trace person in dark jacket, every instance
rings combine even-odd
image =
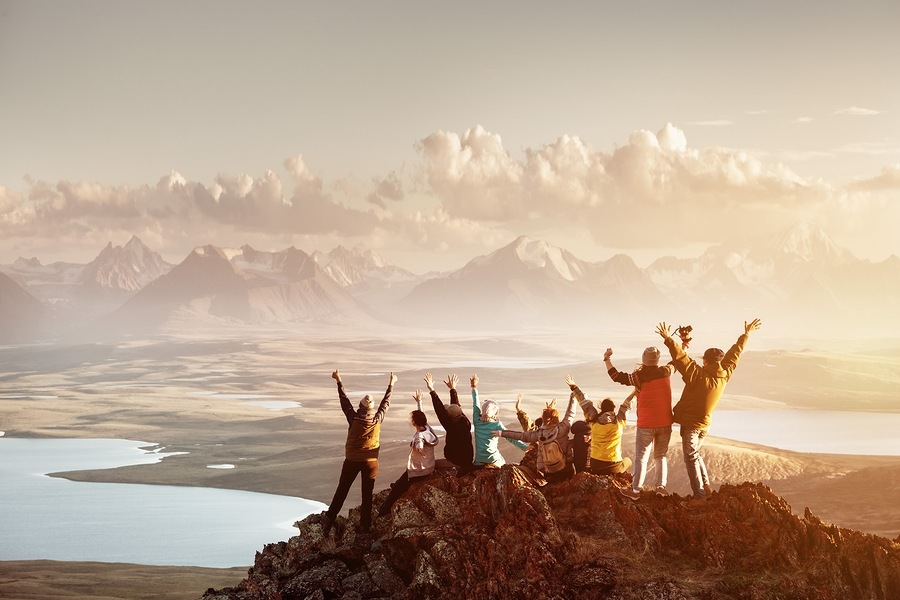
[[[336,380],[341,408],[348,422],[348,432],[345,447],[345,456],[337,488],[326,514],[325,534],[329,532],[357,475],[361,475],[362,502],[360,509],[360,533],[368,533],[371,526],[373,491],[379,468],[378,456],[380,447],[380,428],[390,404],[390,397],[397,378],[391,371],[390,381],[380,405],[375,410],[373,398],[366,393],[355,410],[345,393],[339,371],[335,370],[331,377]]]
[[[449,375],[444,382],[449,389],[450,395],[450,405],[444,405],[434,388],[434,381],[431,373],[426,373],[424,380],[431,396],[434,409],[439,422],[446,432],[444,451],[444,458],[457,467],[468,468],[472,466],[474,458],[474,452],[471,429],[471,423],[460,404],[456,387],[458,380],[457,375]]]
[[[672,339],[669,327],[662,321],[655,330],[662,338],[672,357],[672,364],[681,375],[685,384],[680,399],[673,409],[674,421],[679,424],[684,458],[693,494],[690,506],[701,505],[711,491],[708,472],[700,453],[701,446],[711,424],[711,414],[718,404],[727,383],[732,376],[750,333],[762,325],[758,318],[749,323],[744,321],[744,332],[726,353],[717,348],[708,348],[704,353],[701,366],[687,355],[684,348]]]
[[[583,471],[589,471],[590,467],[590,450],[592,441],[591,434],[591,426],[584,420],[574,421],[570,430],[573,436],[571,446],[574,466],[577,474]]]

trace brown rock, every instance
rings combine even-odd
[[[824,523],[808,510],[802,519],[792,514],[790,505],[761,484],[724,485],[699,508],[687,509],[681,497],[647,495],[635,503],[620,496],[618,488],[631,484],[627,475],[599,477],[582,472],[566,482],[538,487],[514,464],[497,470],[483,470],[458,479],[453,471],[442,471],[415,485],[395,505],[391,515],[376,520],[372,537],[354,534],[359,512],[351,510],[349,519],[339,518],[330,537],[322,537],[323,515],[311,515],[298,524],[300,533],[288,542],[267,545],[256,557],[255,565],[238,587],[207,591],[205,600],[286,600],[290,598],[571,598],[759,600],[775,597],[796,600],[880,599],[900,598],[900,543]]]

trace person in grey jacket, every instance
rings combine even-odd
[[[540,426],[523,432],[514,431],[506,429],[495,433],[495,435],[537,444],[536,467],[548,481],[559,481],[567,479],[574,474],[574,467],[570,459],[570,446],[569,433],[575,414],[575,394],[571,393],[566,411],[562,420],[560,420],[558,411],[555,407],[555,401],[547,404],[542,413]]]

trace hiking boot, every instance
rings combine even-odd
[[[654,490],[655,493],[662,496],[667,496],[668,492],[665,486],[659,485],[661,486],[657,486]]]
[[[334,524],[334,520],[327,516],[323,524],[323,537],[327,537],[329,535]]]
[[[633,501],[637,501],[641,496],[641,492],[630,488],[619,488],[619,492],[624,496],[629,499]]]
[[[695,509],[704,508],[706,505],[706,498],[693,497],[683,502],[683,506],[688,509]]]

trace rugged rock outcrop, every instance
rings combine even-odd
[[[351,509],[348,519],[340,518],[329,536],[323,536],[323,515],[312,515],[297,524],[301,533],[288,541],[265,546],[244,580],[234,588],[207,591],[203,600],[275,600],[345,598],[596,598],[677,600],[700,599],[793,600],[900,599],[900,542],[825,524],[808,511],[802,519],[792,514],[789,504],[761,484],[724,485],[699,508],[688,508],[679,496],[646,495],[635,503],[618,493],[630,476],[599,477],[583,473],[564,483],[538,486],[527,469],[510,465],[457,478],[454,471],[439,471],[426,481],[414,485],[385,518],[376,518],[372,534],[357,533],[358,509]]]

